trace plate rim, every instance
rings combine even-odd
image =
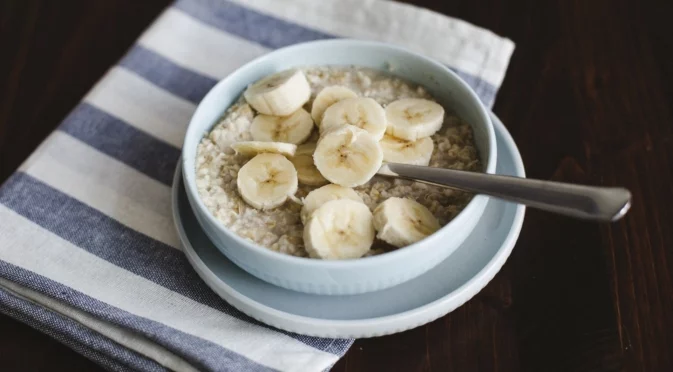
[[[435,300],[422,306],[394,314],[371,318],[340,320],[322,319],[299,315],[276,309],[252,299],[233,288],[214,274],[195,252],[186,236],[186,232],[180,221],[177,204],[178,187],[173,187],[181,169],[177,166],[171,193],[173,221],[187,259],[205,284],[226,301],[243,313],[261,322],[285,331],[298,333],[310,336],[356,338],[376,337],[405,331],[433,321],[458,308],[481,291],[495,276],[499,272],[511,253],[522,228],[526,207],[517,204],[511,228],[494,257],[472,277],[458,288]],[[517,173],[525,178],[525,171],[519,150],[511,135],[502,122],[494,113],[490,112],[491,118],[497,131],[501,131],[505,147],[513,149],[514,166]],[[324,329],[316,332],[315,328]]]

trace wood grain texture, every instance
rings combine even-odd
[[[624,185],[634,193],[634,206],[625,219],[613,224],[594,224],[529,210],[519,241],[505,267],[481,293],[456,311],[423,327],[387,337],[359,340],[333,370],[340,372],[389,370],[420,371],[673,371],[673,194],[673,36],[669,26],[673,5],[670,0],[639,2],[624,0],[454,0],[446,1],[414,0],[416,4],[466,20],[514,40],[518,44],[494,110],[510,130],[520,148],[529,177],[603,185]],[[2,0],[0,11],[0,182],[7,178],[107,70],[117,61],[169,0],[115,0],[96,1]],[[0,365],[2,370],[98,370],[97,366],[47,336],[5,316],[0,316]]]

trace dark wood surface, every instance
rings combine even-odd
[[[519,241],[505,267],[481,293],[456,311],[426,326],[392,336],[357,341],[346,357],[335,366],[334,371],[365,371],[388,370],[421,371],[673,371],[673,232],[673,33],[670,29],[673,1],[647,2],[623,0],[450,0],[442,2],[416,0],[417,4],[475,23],[515,40],[517,47],[494,110],[510,130],[520,148],[529,177],[604,185],[624,185],[632,190],[635,204],[625,219],[613,224],[589,223],[529,210]],[[63,0],[1,0],[0,19],[0,182],[7,178],[130,45],[170,0]],[[98,366],[45,335],[0,314],[0,371],[99,370]]]

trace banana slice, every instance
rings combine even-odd
[[[413,141],[409,141],[388,135],[385,135],[379,143],[383,152],[383,160],[386,162],[428,166],[434,149],[434,145],[433,141],[430,137],[426,137]]]
[[[288,156],[292,156],[295,154],[297,147],[295,144],[276,142],[248,141],[242,141],[231,144],[231,148],[235,150],[235,152],[244,156],[254,156],[263,153],[271,153],[280,154]]]
[[[333,184],[329,184],[309,192],[303,201],[303,206],[300,213],[302,223],[306,224],[306,223],[314,211],[327,202],[334,200],[346,199],[360,202],[364,204],[363,200],[361,198],[353,189]]]
[[[311,116],[305,109],[301,108],[288,116],[273,116],[261,114],[254,118],[250,127],[250,131],[252,136],[255,141],[282,142],[296,144],[300,144],[306,141],[311,134],[314,126]]]
[[[383,158],[383,153],[376,139],[370,133],[351,125],[346,125],[325,133],[318,142],[317,147],[313,156],[316,167],[325,178],[331,182],[346,187],[353,187],[361,185],[369,181],[381,166]]]
[[[431,136],[441,128],[444,117],[444,111],[443,107],[435,102],[423,99],[413,98],[407,98],[395,101],[389,104],[385,110],[387,122],[387,133],[393,136],[410,141],[414,141],[420,138]]]
[[[382,240],[396,247],[403,247],[421,240],[435,232],[440,228],[439,222],[427,208],[414,200],[403,198],[391,197],[376,207],[374,211],[374,226],[378,232],[377,237]]]
[[[312,104],[311,115],[317,126],[320,126],[324,112],[330,106],[339,101],[350,98],[356,98],[357,94],[345,86],[330,86],[323,89],[317,94]]]
[[[313,154],[316,148],[316,143],[314,142],[298,145],[295,155],[289,159],[296,168],[298,175],[298,179],[301,184],[313,186],[319,186],[324,185],[328,182],[317,169],[314,163]]]
[[[357,98],[350,98],[342,100],[330,106],[326,109],[319,127],[321,134],[334,128],[347,124],[352,125],[365,130],[371,134],[377,141],[381,139],[385,133],[387,124],[385,110],[372,98],[361,97]]]
[[[248,204],[257,209],[266,210],[272,209],[281,205],[289,198],[295,195],[298,188],[298,182],[297,173],[292,163],[282,155],[276,154],[264,153],[256,156],[245,164],[238,172],[237,181],[237,185],[238,191],[241,196]]]
[[[331,260],[360,258],[369,251],[374,241],[375,233],[372,214],[364,203],[351,200],[332,200],[319,207],[313,214],[304,228],[303,236],[306,249],[311,257]]]
[[[248,87],[244,93],[244,97],[249,104],[261,114],[279,116],[286,116],[291,114],[303,106],[309,100],[311,93],[311,88],[304,74],[301,70],[291,69],[268,76],[256,82]]]

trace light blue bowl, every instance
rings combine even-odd
[[[457,114],[472,125],[477,146],[486,172],[494,174],[496,166],[496,144],[494,130],[487,110],[469,86],[445,66],[430,59],[397,47],[377,42],[338,39],[299,44],[274,51],[245,65],[215,85],[200,103],[189,124],[182,151],[183,176],[189,202],[200,224],[215,246],[232,261],[253,275],[273,284],[289,289],[308,293],[334,295],[349,295],[379,290],[396,285],[418,276],[441,262],[461,244],[474,228],[485,210],[487,198],[478,194],[451,222],[429,237],[415,244],[385,254],[353,260],[329,261],[290,256],[270,250],[238,236],[219,223],[210,213],[199,197],[195,182],[195,160],[198,144],[216,123],[226,109],[236,101],[248,85],[270,74],[290,68],[303,66],[352,65],[385,70],[391,66],[393,74],[423,86],[446,108],[455,110]]]

